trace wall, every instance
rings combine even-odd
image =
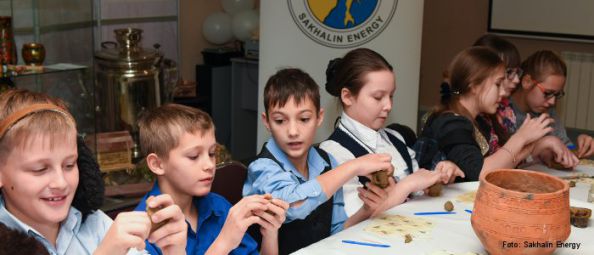
[[[413,60],[403,64],[395,65],[397,72],[397,83],[401,89],[401,85],[408,84],[412,86],[419,83],[419,109],[426,109],[432,107],[439,99],[439,87],[442,72],[456,53],[472,44],[474,40],[487,31],[488,8],[488,0],[424,0],[420,68],[420,82],[405,83],[399,73],[405,74],[408,69],[418,68],[418,60]],[[202,21],[211,13],[222,10],[220,2],[211,0],[180,0],[180,20],[181,74],[184,79],[195,80],[195,65],[203,63],[200,51],[204,48],[215,47],[204,39],[201,32]],[[594,44],[580,43],[509,37],[505,37],[517,46],[522,56],[525,57],[537,50],[546,48],[558,51],[571,51],[594,52]],[[323,105],[331,110],[336,111],[336,101],[323,98]],[[282,34],[302,34],[296,27],[294,30],[286,31]],[[335,50],[329,50],[329,55],[337,56],[344,51]],[[323,78],[319,70],[316,79],[319,83]],[[325,61],[321,61],[317,68],[324,68]],[[259,132],[260,143],[266,135]],[[262,85],[266,77],[261,74],[260,84]],[[405,96],[400,89],[397,93],[397,102],[401,94]],[[328,126],[329,120],[335,116],[328,115],[326,120]],[[258,98],[260,108],[261,98]],[[260,97],[262,91],[258,91]],[[394,62],[393,58],[388,61]]]
[[[426,0],[425,2],[422,38],[420,91],[419,95],[420,110],[424,110],[439,102],[439,86],[442,80],[442,72],[447,69],[450,60],[460,51],[474,42],[474,40],[486,32],[487,22],[488,4],[488,0],[450,0],[446,1],[438,0]]]
[[[441,81],[441,75],[455,54],[472,44],[478,37],[487,32],[487,27],[489,0],[425,0],[422,50],[421,57],[421,70],[419,108],[424,109],[431,107],[439,101],[439,85]],[[515,44],[524,58],[536,51],[542,49],[550,49],[558,52],[565,51],[594,52],[594,43],[582,43],[511,37],[504,37]]]
[[[203,64],[203,60],[201,51],[206,48],[212,48],[225,46],[229,47],[233,47],[233,43],[226,45],[215,45],[207,41],[202,34],[202,23],[209,15],[215,12],[222,12],[223,10],[220,0],[179,0],[179,19],[180,41],[180,55],[181,63],[180,74],[183,79],[193,81],[196,79],[195,66],[199,64]],[[259,8],[259,0],[254,0],[254,8]]]
[[[181,66],[180,74],[183,79],[188,80],[195,81],[196,77],[195,70],[195,65],[203,63],[201,52],[204,48],[217,47],[205,40],[202,34],[202,24],[205,18],[212,13],[223,10],[219,0],[179,0],[179,19],[180,41],[180,52]]]

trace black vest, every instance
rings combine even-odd
[[[339,128],[336,128],[334,132],[333,132],[328,139],[336,142],[348,150],[357,158],[364,155],[371,153],[367,150],[350,136]],[[399,153],[403,158],[407,166],[406,173],[411,174],[413,169],[412,160],[409,153],[406,145],[396,137],[387,132],[386,133],[390,141],[396,148]],[[368,177],[362,176],[358,176],[359,181],[363,184],[370,181]]]
[[[279,255],[289,254],[332,235],[331,234],[331,229],[333,205],[333,196],[312,211],[306,218],[301,220],[297,219],[289,223],[285,223],[280,227],[278,235],[279,241]],[[267,158],[272,160],[282,167],[282,165],[268,150],[265,144],[257,158]],[[316,147],[314,147],[318,153],[328,165],[322,172],[322,174],[332,169],[330,160],[328,154],[324,151]],[[261,242],[260,232],[252,230],[251,234],[259,242]]]

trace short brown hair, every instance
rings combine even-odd
[[[214,129],[214,125],[210,116],[201,110],[183,105],[175,104],[166,104],[145,113],[139,120],[139,132],[141,152],[145,156],[151,153],[155,153],[160,157],[167,158],[170,151],[176,147],[179,143],[179,139],[185,132],[190,133],[194,133],[198,131],[202,135],[209,130]]]
[[[287,68],[280,70],[269,78],[264,89],[264,105],[267,115],[270,107],[278,106],[283,107],[292,96],[297,104],[299,104],[304,100],[308,99],[312,100],[318,114],[320,110],[320,97],[318,85],[309,75],[300,69],[292,68]]]
[[[15,229],[10,228],[0,222],[0,237],[2,237],[2,242],[0,242],[0,250],[5,254],[37,255],[44,255],[49,253],[46,249],[41,242],[34,237],[29,235],[22,231]]]
[[[49,104],[57,106],[64,111],[39,111],[26,116],[12,124],[0,139],[0,162],[4,161],[4,156],[8,155],[11,150],[19,145],[27,143],[33,134],[46,134],[50,135],[50,147],[57,141],[60,141],[69,136],[72,132],[76,133],[76,124],[68,111],[66,106],[62,100],[50,97],[46,94],[20,89],[11,89],[0,94],[0,121],[7,119],[10,115],[31,105],[36,104]]]

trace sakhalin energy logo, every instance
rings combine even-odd
[[[395,12],[397,6],[398,0],[287,0],[290,12],[296,24],[304,34],[316,42],[325,46],[335,48],[350,48],[358,46],[368,42],[378,36],[389,24]]]

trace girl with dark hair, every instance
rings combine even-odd
[[[340,99],[343,111],[336,123],[335,131],[327,140],[321,143],[320,147],[334,156],[339,164],[370,153],[388,153],[391,157],[391,162],[394,169],[393,174],[394,178],[389,178],[390,185],[384,190],[370,183],[366,183],[366,178],[360,177],[355,177],[343,186],[346,215],[352,215],[363,204],[381,203],[377,213],[401,203],[412,193],[421,191],[438,182],[448,183],[456,177],[463,174],[457,166],[447,161],[442,162],[436,167],[436,171],[420,169],[415,158],[415,152],[407,147],[401,134],[393,130],[384,128],[385,122],[392,108],[393,98],[396,89],[393,68],[380,54],[369,49],[361,48],[348,52],[344,57],[330,61],[326,72],[327,78],[326,89],[328,93]],[[389,196],[385,201],[380,201],[381,194]],[[365,183],[366,190],[359,182]]]

